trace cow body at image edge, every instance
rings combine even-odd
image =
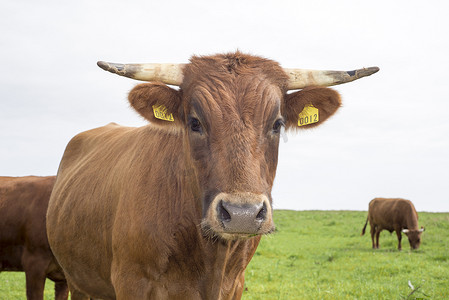
[[[24,271],[26,278],[26,291],[27,299],[42,300],[44,291],[45,280],[48,278],[55,282],[55,300],[65,300],[68,296],[68,289],[63,272],[57,263],[50,249],[47,239],[45,221],[48,203],[55,180],[55,176],[42,177],[32,176],[24,177],[0,177],[0,271]]]
[[[177,90],[158,82],[137,85],[129,94],[130,105],[151,123],[138,129],[113,124],[81,133],[69,142],[60,165],[47,216],[49,242],[55,255],[65,271],[74,299],[88,297],[106,299],[240,299],[243,292],[245,269],[253,255],[262,235],[273,231],[271,191],[277,164],[280,127],[296,128],[299,114],[307,106],[312,105],[320,111],[319,121],[308,127],[318,126],[340,107],[339,93],[324,87],[305,87],[310,84],[329,85],[351,81],[360,77],[361,72],[317,74],[324,82],[283,69],[273,61],[236,52],[230,54],[191,58],[187,65],[123,65],[99,63],[102,68],[132,78],[178,85],[181,89]],[[288,95],[288,89],[304,88]],[[337,79],[328,82],[329,76]]]
[[[418,215],[412,202],[409,200],[398,198],[376,198],[369,202],[369,207],[367,219],[362,231],[361,235],[364,235],[367,224],[370,223],[370,231],[372,242],[372,249],[379,249],[379,238],[381,230],[387,230],[391,233],[395,230],[398,240],[398,249],[402,250],[401,242],[402,236],[402,232],[407,235],[411,249],[418,249],[421,242],[421,235],[425,228],[418,228]]]

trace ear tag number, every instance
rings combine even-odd
[[[167,112],[167,108],[163,105],[153,105],[153,111],[155,118],[167,121],[171,121],[172,122],[174,121],[173,114],[170,113],[169,115]]]
[[[299,113],[298,120],[298,126],[302,126],[311,124],[316,123],[319,121],[319,110],[312,105],[310,104],[305,106],[301,113]]]

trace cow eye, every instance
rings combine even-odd
[[[189,125],[191,130],[195,132],[200,132],[202,131],[202,127],[200,121],[196,118],[191,117],[189,120]]]
[[[278,119],[278,121],[277,119],[273,125],[273,132],[275,133],[279,133],[281,129],[281,128],[284,124],[284,123],[283,119]]]

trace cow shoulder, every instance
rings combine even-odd
[[[120,138],[122,132],[126,131],[128,127],[121,126],[115,123],[109,123],[107,125],[82,132],[74,136],[69,142],[65,150],[60,166],[59,172],[69,166],[75,164],[80,160],[84,160],[95,152],[100,150],[98,149],[107,146],[106,144],[112,144],[116,140]]]

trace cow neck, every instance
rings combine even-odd
[[[405,214],[407,215],[407,228],[410,230],[418,230],[418,219],[417,214],[415,210],[412,206],[409,206],[409,213]]]
[[[214,260],[212,264],[213,268],[212,267],[211,274],[212,282],[209,283],[211,288],[210,293],[207,298],[210,299],[219,299],[222,290],[231,290],[234,288],[227,286],[229,285],[227,281],[232,278],[234,283],[238,281],[237,278],[240,274],[227,274],[230,273],[227,269],[231,266],[233,262],[231,260],[233,252],[234,253],[239,242],[228,242],[217,242],[215,255],[214,256]]]
[[[240,294],[243,288],[244,280],[244,272],[255,251],[260,240],[260,236],[246,240],[228,241],[221,240],[212,242],[213,241],[202,239],[207,243],[206,247],[208,250],[204,252],[206,259],[205,263],[207,267],[204,275],[202,284],[204,299],[234,299],[235,296]]]

